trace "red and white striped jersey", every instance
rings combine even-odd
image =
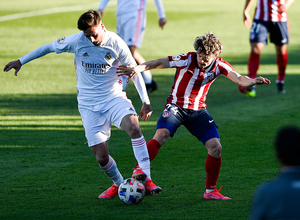
[[[278,7],[286,2],[284,1],[286,0],[258,0],[257,3],[254,19],[259,20],[277,22],[285,22],[288,20],[287,17],[287,13],[279,13],[278,11]]]
[[[173,87],[172,85],[172,90],[167,100],[167,103],[172,103],[177,105],[182,108],[194,110],[198,110],[206,107],[205,100],[210,86],[219,75],[222,74],[226,76],[230,71],[234,71],[230,64],[225,61],[220,57],[216,57],[212,62],[209,67],[203,69],[199,69],[197,61],[197,56],[196,52],[190,52],[186,54],[182,54],[174,56],[168,56],[170,65],[170,67],[176,68],[176,72]]]

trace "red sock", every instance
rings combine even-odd
[[[277,61],[278,71],[277,82],[283,82],[285,77],[285,72],[288,61],[288,53],[284,53],[286,54],[277,54]]]
[[[149,155],[150,161],[151,161],[156,157],[161,146],[159,142],[154,139],[152,139],[147,143],[147,147]]]
[[[205,165],[205,169],[207,173],[206,178],[206,189],[213,189],[215,185],[216,186],[220,171],[221,165],[221,157],[217,158],[213,157],[208,154],[207,153],[207,157]]]
[[[249,57],[248,64],[248,77],[252,78],[252,79],[256,78],[258,69],[259,68],[260,60],[260,54],[258,54],[251,52]]]
[[[150,160],[151,161],[156,157],[161,146],[159,142],[154,139],[152,139],[147,143],[147,147]],[[138,162],[136,166],[137,168],[138,166]]]

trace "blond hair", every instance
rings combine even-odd
[[[196,38],[193,45],[197,53],[201,53],[204,52],[204,58],[207,59],[211,56],[217,56],[221,54],[223,49],[223,47],[222,43],[218,37],[216,35],[209,31],[210,32],[206,33],[202,36],[200,36],[196,37]]]

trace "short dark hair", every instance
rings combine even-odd
[[[278,159],[283,165],[292,166],[296,166],[300,165],[300,130],[298,127],[294,126],[288,126],[281,128],[277,133],[275,140],[275,145],[276,155]]]
[[[79,30],[85,31],[86,30],[94,26],[96,26],[101,23],[101,19],[99,13],[95,10],[90,10],[82,14],[78,20],[77,26]]]

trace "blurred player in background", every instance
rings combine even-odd
[[[247,28],[252,27],[250,33],[251,52],[249,57],[248,66],[248,75],[251,79],[256,77],[260,62],[260,55],[264,45],[267,44],[268,36],[270,36],[270,42],[275,44],[277,60],[276,60],[278,68],[278,74],[276,82],[277,86],[277,94],[285,94],[284,85],[285,73],[288,60],[287,45],[289,42],[289,34],[288,30],[289,26],[288,20],[287,11],[290,6],[295,0],[257,0],[257,6],[256,6],[254,18],[252,24],[249,12],[252,4],[254,0],[246,0],[244,11],[244,23]],[[254,97],[256,96],[255,86],[247,87],[239,86],[238,88],[240,92],[246,94],[247,96]]]
[[[279,130],[275,138],[275,142],[274,146],[277,159],[281,167],[281,171],[277,178],[261,185],[257,190],[253,199],[250,217],[251,220],[274,219],[300,219],[300,211],[299,207],[300,201],[300,131],[298,127],[292,126],[286,126]]]
[[[206,109],[206,96],[211,85],[219,75],[223,75],[239,85],[247,87],[255,85],[270,84],[268,79],[261,77],[257,77],[253,79],[235,72],[231,65],[218,56],[221,54],[223,47],[219,38],[211,32],[204,35],[196,37],[194,44],[195,52],[190,52],[149,61],[135,67],[120,66],[117,72],[121,75],[126,74],[129,78],[142,71],[158,68],[160,69],[169,68],[176,68],[175,78],[174,83],[163,112],[160,117],[157,123],[157,129],[155,135],[147,144],[150,160],[154,159],[162,145],[167,141],[169,137],[173,137],[177,129],[182,125],[186,127],[190,133],[196,137],[204,144],[208,151],[205,167],[207,173],[206,180],[206,190],[203,197],[207,199],[229,200],[230,198],[222,195],[216,187],[221,165],[221,154],[222,148],[219,135],[215,121]]]
[[[126,43],[129,47],[132,54],[134,58],[138,64],[145,62],[145,60],[140,53],[137,52],[136,49],[141,47],[146,27],[146,10],[145,12],[146,4],[146,0],[118,0],[117,7],[116,18],[117,16],[117,33]],[[151,92],[157,89],[157,83],[153,80],[151,72],[148,70],[142,73],[146,86],[148,92]],[[162,29],[167,21],[163,5],[161,0],[154,0],[157,8],[159,20],[159,25]],[[103,17],[103,13],[106,6],[109,0],[101,0],[98,10],[102,18]],[[124,92],[127,86],[126,77],[122,77],[123,83]]]
[[[118,187],[123,181],[123,176],[121,175],[113,158],[109,155],[108,142],[111,132],[111,124],[126,131],[131,138],[134,154],[141,169],[135,171],[135,175],[137,179],[144,179],[145,183],[145,188],[152,193],[160,193],[161,189],[152,182],[150,174],[150,162],[148,153],[146,143],[139,126],[138,116],[130,101],[122,90],[122,83],[116,72],[116,68],[120,63],[135,66],[136,64],[125,42],[116,34],[106,30],[98,12],[94,10],[85,13],[78,19],[78,28],[81,32],[65,37],[60,38],[50,43],[44,45],[15,61],[9,63],[3,68],[6,72],[14,68],[16,76],[23,65],[37,58],[53,52],[60,53],[64,52],[75,53],[77,76],[77,91],[78,107],[82,120],[89,146],[95,155],[98,162],[101,168],[114,183],[111,187],[100,195],[99,198],[112,198],[116,196],[118,192]],[[141,116],[143,120],[147,120],[152,114],[152,110],[143,79],[141,75],[138,75],[132,79],[143,103],[141,111]]]

